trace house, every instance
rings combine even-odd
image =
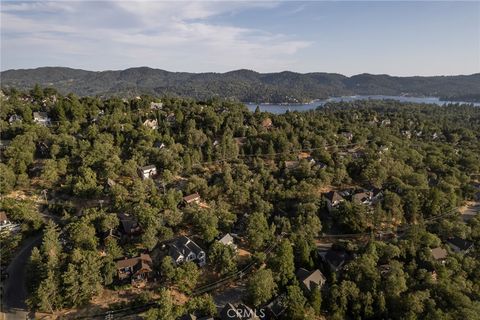
[[[454,237],[447,240],[447,244],[451,247],[454,252],[459,253],[467,253],[471,250],[473,249],[474,245],[472,242],[456,237]]]
[[[184,197],[183,198],[183,202],[186,204],[190,204],[194,203],[195,204],[199,204],[201,200],[201,199],[200,195],[196,192],[196,193],[188,195]]]
[[[128,279],[132,282],[143,281],[147,280],[152,271],[152,260],[149,254],[140,254],[140,256],[133,258],[127,259],[127,258],[120,260],[116,261],[117,276],[119,280],[124,280]]]
[[[305,291],[310,292],[314,290],[316,288],[321,289],[326,281],[325,277],[320,270],[317,269],[313,271],[309,271],[303,268],[299,268],[296,273],[296,276],[301,286]]]
[[[242,303],[236,306],[230,303],[227,303],[220,313],[220,320],[256,320],[261,319],[257,316],[257,312],[246,305]]]
[[[161,102],[151,102],[150,105],[150,109],[153,110],[158,110],[162,109],[163,105],[163,103]]]
[[[321,257],[322,259],[326,265],[332,272],[336,272],[342,269],[345,264],[348,260],[349,258],[349,254],[345,251],[341,249],[334,249],[332,248],[328,250],[326,254]]]
[[[234,239],[230,233],[228,233],[225,235],[220,239],[217,241],[219,242],[226,246],[230,246],[234,248],[236,251],[237,247],[234,242]]]
[[[325,196],[327,204],[328,210],[330,211],[334,209],[336,207],[342,202],[345,201],[344,197],[339,193],[336,191],[329,191]]]
[[[10,116],[8,120],[9,123],[12,124],[16,122],[20,122],[22,121],[22,117],[16,114],[14,114]]]
[[[185,236],[180,236],[172,241],[169,245],[169,254],[177,265],[178,265],[184,262],[193,261],[197,263],[201,267],[205,265],[206,261],[206,255],[204,250],[200,248],[197,244],[187,237]]]
[[[145,180],[153,177],[157,174],[157,170],[155,165],[147,165],[149,166],[144,166],[139,168],[138,171],[139,174],[142,179]]]
[[[272,128],[273,127],[273,123],[271,119],[269,118],[264,118],[266,119],[262,120],[261,125],[263,128],[268,129]]]
[[[353,202],[358,204],[362,204],[369,205],[372,203],[372,193],[368,191],[363,191],[353,194],[352,199]]]
[[[434,259],[440,262],[444,263],[448,255],[448,253],[446,249],[439,247],[437,247],[430,250]]]
[[[268,304],[266,305],[265,310],[266,308],[265,313],[267,317],[266,319],[275,319],[273,320],[281,319],[282,314],[286,311],[286,302],[285,295],[280,295]]]
[[[46,112],[34,112],[33,114],[33,118],[34,122],[44,126],[48,126],[51,124],[51,120]]]
[[[295,161],[295,160],[293,161],[284,161],[285,168],[288,169],[294,169],[298,167],[299,165],[299,161]]]
[[[377,188],[373,188],[370,192],[371,196],[371,200],[372,204],[374,204],[383,199],[383,191],[381,189]]]
[[[121,232],[125,235],[129,237],[137,235],[141,232],[141,228],[136,218],[128,214],[124,213],[118,213],[117,216],[120,222],[121,230]]]
[[[152,119],[148,119],[143,122],[143,125],[151,129],[158,129],[158,121],[156,119],[150,120]]]

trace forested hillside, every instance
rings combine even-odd
[[[1,98],[0,127],[2,134],[1,191],[0,211],[20,227],[1,237],[2,262],[21,240],[43,228],[43,242],[33,250],[28,265],[28,305],[31,310],[73,318],[88,312],[116,318],[141,311],[142,318],[174,320],[185,314],[219,317],[229,303],[280,314],[273,319],[477,319],[480,312],[480,216],[465,219],[460,208],[467,202],[480,202],[480,109],[466,105],[433,106],[376,101],[330,104],[319,110],[304,113],[290,112],[279,115],[248,111],[243,104],[214,99],[205,101],[145,96],[130,99],[63,96],[51,89],[36,88],[29,93],[7,90]],[[184,245],[189,252],[184,258],[177,247]]]
[[[71,92],[81,96],[110,96],[117,95],[130,97],[141,94],[168,95],[204,99],[216,96],[243,102],[302,102],[335,96],[350,95],[370,95],[374,94],[393,95],[430,96],[452,99],[464,99],[468,101],[480,101],[480,74],[464,76],[406,77],[394,77],[386,75],[361,74],[350,77],[329,73],[311,73],[303,74],[291,72],[269,73],[259,73],[248,70],[240,70],[224,73],[196,73],[172,72],[144,67],[115,71],[96,72],[58,67],[44,67],[44,68],[20,70],[9,70],[1,73],[1,87],[15,87],[21,89],[31,89],[37,83],[43,86],[53,86],[64,94]]]

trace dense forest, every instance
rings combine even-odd
[[[223,279],[246,289],[232,296],[256,310],[271,310],[275,304],[280,311],[273,319],[480,319],[480,215],[465,221],[458,210],[466,201],[480,201],[480,109],[466,105],[439,106],[406,104],[389,101],[363,101],[333,104],[305,113],[293,112],[277,115],[248,110],[243,104],[218,98],[206,100],[142,95],[133,99],[88,97],[61,94],[53,89],[36,87],[29,92],[3,89],[0,116],[2,151],[0,167],[1,210],[22,229],[13,237],[0,238],[5,255],[29,235],[43,231],[42,244],[33,250],[28,265],[29,307],[34,311],[59,314],[72,308],[89,308],[102,293],[131,293],[127,301],[111,303],[110,310],[143,306],[142,318],[174,320],[186,314],[222,317],[216,307],[218,296],[228,285],[213,288],[209,285]],[[191,238],[206,254],[206,266],[192,261],[176,263],[176,257],[164,248],[180,236]],[[149,270],[149,282],[140,289],[119,280],[119,265],[140,256],[142,268]],[[298,270],[318,270],[324,279],[318,287],[306,287]],[[75,75],[65,74],[51,81],[57,84],[65,80],[62,91],[77,87],[81,94],[91,93],[82,81],[66,84]],[[234,234],[235,248],[218,240],[226,234]],[[342,261],[333,268],[328,256],[341,253]],[[135,223],[135,232],[128,233],[125,221]],[[448,244],[458,238],[467,248]],[[254,100],[261,96],[237,96],[241,99]],[[92,79],[88,72],[77,71],[87,79]],[[52,71],[56,78],[62,69]],[[104,82],[102,72],[96,81]],[[106,82],[105,92],[113,89]],[[244,72],[255,78],[259,74]]]
[[[9,70],[1,72],[2,86],[29,89],[38,83],[44,86],[52,86],[64,94],[72,92],[80,96],[116,96],[132,97],[142,94],[181,96],[204,100],[213,97],[217,97],[244,102],[261,102],[284,103],[308,102],[314,99],[322,99],[335,96],[354,95],[393,95],[432,96],[457,101],[480,101],[480,73],[462,76],[398,77],[383,75],[360,74],[349,77],[331,73],[312,73],[302,74],[288,71],[277,73],[260,73],[249,70],[240,70],[223,73],[198,73],[172,72],[144,67],[115,71],[107,71],[97,72],[58,67],[45,67],[36,69],[16,70]]]

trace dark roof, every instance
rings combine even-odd
[[[303,268],[299,268],[296,274],[297,278],[300,282],[304,284],[305,288],[309,290],[310,291],[316,287],[321,287],[325,281],[326,279],[319,269],[317,269],[313,271],[309,271]]]
[[[336,191],[331,191],[327,193],[326,196],[327,199],[332,202],[341,201],[345,199]]]
[[[203,251],[197,244],[187,237],[185,236],[180,236],[170,243],[170,254],[174,260],[175,260],[182,255],[186,258],[192,251],[196,255],[202,251]]]
[[[140,231],[140,227],[136,218],[130,215],[123,213],[122,213],[117,214],[117,215],[121,223],[124,232],[128,234],[132,234]]]
[[[431,251],[432,255],[435,260],[441,260],[446,258],[448,254],[447,250],[443,249],[445,248],[438,247],[437,248],[431,249]]]
[[[134,272],[137,272],[139,270],[146,269],[150,271],[152,271],[150,265],[152,262],[150,255],[146,254],[141,254],[140,256],[132,258],[126,259],[124,259],[116,261],[116,265],[117,269],[122,269],[128,267],[134,268]]]
[[[473,243],[467,240],[456,237],[452,237],[454,238],[450,238],[447,242],[457,247],[461,250],[466,250],[470,249],[473,245]]]
[[[285,312],[286,308],[285,295],[281,295],[277,297],[272,301],[266,307],[271,315],[276,319],[277,317],[281,315]]]
[[[242,318],[240,314],[238,312],[236,307],[230,303],[227,303],[220,313],[220,318],[223,320],[242,320]]]
[[[330,249],[325,256],[326,261],[330,264],[336,269],[340,268],[345,262],[348,258],[349,257],[348,253],[342,250],[338,250]]]

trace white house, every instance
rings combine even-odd
[[[149,166],[140,167],[138,170],[138,172],[141,178],[144,180],[154,177],[157,173],[157,170],[155,165],[147,165]]]
[[[34,122],[44,126],[48,126],[51,124],[51,120],[46,112],[34,112],[33,114],[33,118]]]

